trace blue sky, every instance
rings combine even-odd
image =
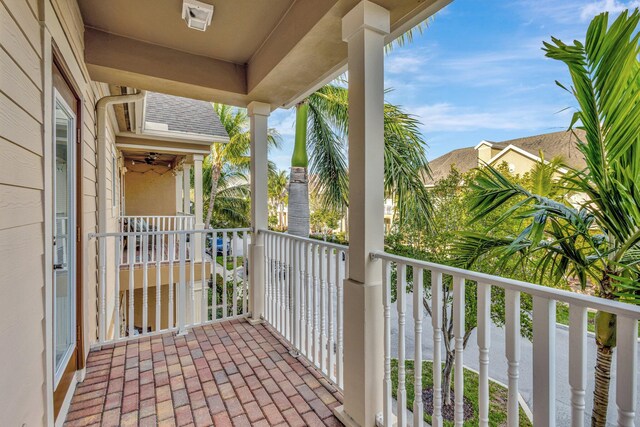
[[[433,159],[453,149],[475,145],[482,140],[497,141],[567,129],[572,111],[568,108],[575,105],[570,95],[555,85],[555,79],[568,84],[569,78],[566,69],[561,63],[545,58],[541,49],[543,40],[549,40],[552,35],[566,42],[583,38],[590,19],[605,10],[615,13],[627,8],[640,6],[640,0],[456,0],[436,15],[422,35],[418,35],[411,44],[393,50],[385,59],[385,87],[393,89],[386,97],[386,101],[403,106],[406,111],[417,116],[422,123],[421,132],[428,145],[427,158]],[[295,114],[293,110],[277,110],[270,118],[270,125],[281,133],[285,143],[281,149],[269,154],[280,169],[288,169],[293,146]]]

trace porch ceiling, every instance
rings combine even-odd
[[[341,38],[341,19],[359,0],[271,0],[267,1],[241,0],[204,0],[215,7],[212,24],[204,33],[189,29],[180,17],[182,0],[157,1],[153,0],[78,0],[85,25],[85,58],[93,80],[241,106],[253,100],[270,103],[274,106],[288,105],[345,70],[347,47]],[[391,11],[391,31],[389,41],[433,14],[452,0],[372,0]]]

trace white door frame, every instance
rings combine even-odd
[[[76,240],[76,227],[77,223],[76,212],[77,203],[76,196],[77,181],[76,166],[76,138],[77,114],[68,104],[57,90],[53,88],[54,93],[52,141],[53,147],[52,164],[53,216],[53,242],[56,242],[55,235],[57,230],[56,223],[56,133],[56,109],[60,106],[71,119],[70,128],[70,140],[67,151],[67,172],[71,180],[67,184],[68,195],[70,202],[67,225],[68,244],[67,261],[68,278],[73,295],[72,312],[72,334],[74,345],[68,349],[60,366],[56,369],[55,350],[57,341],[56,326],[56,299],[55,295],[56,283],[56,271],[54,267],[52,280],[53,288],[53,338],[52,343],[53,349],[52,353],[53,361],[53,380],[54,390],[56,389],[74,352],[78,345],[77,328],[77,294],[76,271],[77,267]],[[55,258],[55,250],[51,253]]]

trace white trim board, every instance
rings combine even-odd
[[[209,154],[209,146],[205,149],[200,150],[169,147],[165,147],[150,145],[132,144],[120,143],[116,143],[116,147],[121,150],[131,149],[140,150],[151,151],[160,153],[177,154],[200,154],[205,156]]]
[[[497,161],[500,158],[510,151],[514,151],[536,162],[539,162],[543,160],[542,158],[531,153],[512,144],[510,144],[502,150],[489,160],[486,164],[490,165]],[[569,171],[565,168],[559,168],[558,172],[565,174]],[[549,164],[549,162],[545,159],[543,164]]]

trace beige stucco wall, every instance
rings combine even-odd
[[[127,162],[126,167],[127,171],[124,176],[125,194],[125,215],[176,215],[176,179],[172,170],[165,166],[152,166],[141,163],[131,164],[131,162]]]
[[[513,167],[512,173],[522,175],[530,171],[534,166],[536,162],[533,160],[513,150],[510,150],[494,161],[493,165],[498,166],[504,162],[508,165],[512,165]]]
[[[57,47],[74,83],[81,91],[81,156],[76,160],[82,164],[83,174],[77,178],[81,188],[82,215],[77,219],[82,228],[81,241],[86,247],[83,274],[83,318],[85,354],[96,340],[96,242],[88,242],[87,233],[96,231],[96,186],[95,101],[106,93],[103,87],[91,81],[83,59],[83,24],[75,0],[3,0],[0,5],[0,162],[3,166],[0,170],[0,268],[3,273],[0,285],[0,365],[9,368],[0,370],[0,412],[3,426],[38,426],[52,424],[52,356],[50,352],[52,336],[52,226],[53,208],[51,180],[53,160],[51,138],[52,70],[53,44]],[[115,230],[118,207],[111,207],[111,156],[107,160],[107,231]],[[113,151],[115,134],[110,122],[108,128],[108,150]]]

